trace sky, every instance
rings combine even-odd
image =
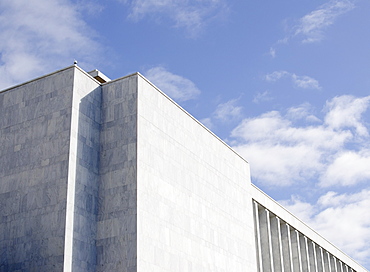
[[[370,81],[370,0],[261,0],[257,1],[199,0],[0,0],[0,90],[71,65],[76,59],[80,67],[87,71],[98,69],[110,78],[115,79],[139,71],[250,162],[252,182],[365,267],[370,270]]]

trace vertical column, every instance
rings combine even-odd
[[[279,240],[280,259],[281,269],[282,272],[285,272],[284,267],[284,262],[283,251],[282,238],[281,225],[280,218],[276,217],[277,219],[278,234]]]
[[[295,229],[291,229],[290,232],[291,243],[292,253],[293,271],[296,272],[302,272],[301,260],[300,251],[299,238],[298,233]]]
[[[343,269],[343,262],[337,259],[337,264],[338,272],[344,272]]]
[[[270,258],[271,270],[274,271],[274,257],[273,252],[274,252],[273,248],[272,239],[271,220],[270,210],[265,209],[267,224],[268,241],[269,247]]]
[[[338,261],[335,256],[333,256],[333,260],[335,268],[335,272],[340,272],[338,268]]]
[[[329,254],[326,250],[323,252],[323,256],[324,264],[325,272],[332,272],[331,269]]]
[[[312,241],[308,239],[307,242],[308,252],[309,264],[310,270],[311,272],[315,272],[317,271],[316,258],[315,245]]]
[[[284,272],[293,272],[292,263],[291,251],[291,247],[290,234],[289,227],[285,222],[281,221],[280,222],[282,248],[283,264]]]
[[[261,242],[260,232],[260,228],[258,210],[259,210],[258,207],[259,206],[257,202],[253,201],[253,208],[255,225],[256,241],[256,246],[257,264],[257,270],[258,272],[262,272],[263,271],[262,262]]]
[[[321,268],[318,264],[318,269],[319,269],[318,271],[328,272],[325,266],[324,256],[324,252],[323,248],[320,247],[319,250],[320,248],[321,263]]]
[[[259,205],[258,210],[259,223],[260,237],[261,252],[262,266],[262,271],[265,272],[271,272],[273,271],[272,266],[272,258],[270,248],[269,230],[268,221],[268,212],[264,207],[260,206]]]
[[[311,272],[311,267],[310,256],[308,252],[308,239],[305,235],[304,240],[306,251],[307,267],[307,271],[310,272]]]
[[[292,241],[291,234],[293,230],[287,223],[287,228],[289,240],[289,247],[290,253],[291,267],[291,271],[293,272],[294,270],[293,252],[293,250]]]
[[[281,272],[282,270],[281,246],[280,240],[279,223],[279,219],[274,215],[270,213],[269,222],[270,220],[270,233],[271,243],[273,262],[273,271],[276,272]]]
[[[329,258],[330,262],[331,272],[337,272],[336,265],[336,260],[334,256],[330,254],[329,253]]]
[[[316,245],[313,241],[312,243],[313,253],[314,254],[315,264],[315,272],[316,272],[320,271],[318,269],[318,264],[317,253],[316,249],[317,249]]]
[[[341,260],[339,263],[339,271],[337,272],[344,272],[343,269],[343,264]]]
[[[301,263],[301,271],[310,272],[309,269],[308,257],[306,243],[306,238],[305,236],[298,232],[299,245],[300,249]]]
[[[313,246],[315,250],[315,256],[316,264],[315,262],[316,267],[316,271],[324,271],[322,255],[322,249],[317,245],[313,243]]]

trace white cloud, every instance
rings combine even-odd
[[[291,76],[289,75],[291,74],[286,71],[273,71],[275,72],[265,75],[265,80],[270,82],[274,82],[286,76]]]
[[[200,93],[200,91],[192,81],[183,77],[179,75],[174,74],[168,71],[162,67],[155,67],[148,70],[145,74],[146,77],[159,88],[168,95],[175,100],[180,101],[184,101],[196,98]]]
[[[316,203],[311,204],[294,197],[290,200],[281,202],[286,208],[313,228],[327,239],[350,255],[350,256],[366,265],[369,265],[370,251],[368,246],[370,243],[370,217],[366,215],[370,209],[370,190],[364,190],[351,194],[340,194],[330,191],[321,196]]]
[[[370,161],[369,149],[364,142],[369,140],[368,135],[363,132],[366,128],[361,121],[361,116],[369,106],[368,97],[347,100],[345,95],[327,102],[327,110],[324,122],[312,114],[312,110],[308,104],[304,104],[298,107],[288,109],[285,115],[275,111],[269,112],[253,118],[246,118],[232,131],[231,136],[234,140],[230,144],[251,163],[252,180],[262,183],[277,186],[283,186],[312,179],[319,180],[321,186],[337,185],[342,186],[354,185],[364,181],[370,179],[370,173],[367,169]],[[338,110],[337,104],[341,105],[340,109],[352,109],[345,112],[347,120],[352,120],[351,122],[337,123],[338,115],[342,116],[342,112]],[[357,146],[357,150],[348,149],[348,146]],[[352,124],[356,129],[349,129],[347,124]],[[352,106],[357,104],[357,108]],[[352,162],[348,162],[351,158]]]
[[[231,136],[238,139],[233,144],[234,148],[246,158],[251,163],[251,171],[253,179],[262,183],[280,186],[284,186],[313,177],[324,168],[322,157],[328,150],[334,150],[343,145],[343,143],[349,135],[345,133],[341,134],[337,134],[321,126],[294,127],[292,121],[285,117],[281,116],[279,112],[270,112],[255,118],[250,118],[243,120],[241,124],[233,130]]]
[[[295,86],[300,88],[307,89],[321,89],[321,88],[318,81],[310,77],[306,76],[298,76],[294,74],[292,74],[292,80]]]
[[[265,91],[263,92],[258,92],[254,97],[252,101],[253,103],[258,104],[261,102],[268,101],[274,100],[273,99],[273,98],[270,93],[269,91]]]
[[[272,48],[273,52],[270,48],[270,54],[273,58],[276,54],[276,46],[284,44],[287,45],[291,39],[296,39],[301,40],[302,43],[313,43],[322,41],[325,37],[325,32],[330,26],[334,24],[337,19],[342,15],[350,11],[355,8],[354,0],[331,0],[315,9],[299,19],[297,23],[292,27],[287,27],[289,34],[283,38],[277,41]]]
[[[242,113],[243,107],[237,105],[239,99],[232,99],[228,101],[227,102],[218,104],[215,111],[213,112],[211,117],[205,118],[201,120],[202,123],[210,129],[212,129],[214,126],[213,122],[221,121],[222,122],[237,121],[241,119],[242,117]]]
[[[283,200],[278,202],[282,205],[297,217],[301,220],[307,224],[308,224],[312,221],[312,217],[315,215],[315,207],[310,203],[305,202],[300,199],[300,197],[294,195],[288,200]]]
[[[358,183],[370,180],[370,150],[362,150],[361,152],[347,151],[342,152],[336,155],[334,161],[329,165],[324,173],[320,179],[320,186],[326,187],[335,185],[348,186],[358,184]]]
[[[299,20],[299,24],[295,28],[295,36],[299,35],[303,35],[303,42],[306,43],[318,42],[322,40],[324,36],[323,31],[327,29],[331,25],[334,23],[337,17],[351,10],[355,7],[353,1],[345,0],[333,0],[321,6],[317,9],[306,15]]]
[[[29,1],[13,0],[11,1],[0,1],[0,8],[2,12],[0,14],[0,54],[1,58],[0,65],[0,88],[4,88],[17,83],[25,81],[54,69],[73,64],[73,60],[76,58],[86,65],[91,63],[99,46],[93,39],[93,31],[89,29],[81,18],[78,7],[67,0],[41,0]]]
[[[321,87],[316,79],[312,78],[308,76],[299,76],[293,73],[291,73],[281,70],[283,71],[275,71],[269,74],[265,75],[265,80],[270,82],[274,82],[279,80],[283,78],[289,77],[291,80],[294,86],[298,88],[309,89],[317,89],[317,90],[321,89]]]
[[[300,127],[293,124],[292,120],[288,119],[288,116],[282,116],[278,111],[272,111],[253,118],[246,118],[232,131],[231,136],[237,138],[242,142],[247,142],[271,145],[279,145],[293,146],[302,144],[320,148],[321,149],[336,149],[339,147],[352,136],[348,131],[336,132],[320,124],[313,126],[306,126]]]
[[[170,19],[173,23],[175,27],[185,28],[190,35],[195,35],[211,20],[224,14],[227,10],[226,1],[222,0],[193,0],[188,1],[166,0],[134,0],[130,1],[123,1],[128,2],[131,7],[131,12],[129,17],[134,20],[140,20],[145,17],[149,17],[157,21],[164,17]]]
[[[304,103],[299,106],[295,107],[288,108],[286,116],[289,120],[304,120],[310,122],[321,123],[321,120],[316,117],[312,112],[313,110],[312,106],[308,103]]]
[[[219,104],[216,109],[214,113],[215,118],[220,119],[218,120],[225,121],[241,117],[242,111],[242,107],[236,105],[238,101],[238,99],[233,99],[223,103]]]
[[[287,186],[297,182],[301,182],[316,175],[315,171],[322,168],[320,161],[320,153],[306,145],[298,145],[292,146],[276,144],[274,145],[269,145],[258,143],[254,143],[236,146],[232,147],[250,161],[251,168],[252,181],[267,185],[280,186]]]
[[[209,129],[212,129],[213,127],[212,119],[210,118],[204,118],[200,120],[201,123]]]
[[[333,98],[331,101],[327,102],[326,107],[327,112],[325,119],[326,124],[334,129],[354,128],[359,136],[369,136],[368,131],[366,127],[362,118],[363,113],[367,110],[370,104],[370,96],[359,98],[348,95]]]

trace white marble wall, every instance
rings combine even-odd
[[[137,253],[138,271],[256,271],[255,238],[254,238],[252,201],[249,190],[250,186],[249,164],[187,113],[143,78],[138,76],[138,137],[137,144],[138,160],[137,225],[138,245]]]
[[[69,152],[69,142],[74,68],[69,68],[14,88],[0,92],[0,216],[0,271],[62,271],[63,267],[66,206],[66,198]]]
[[[74,70],[73,87],[73,94],[71,116],[71,123],[69,156],[67,198],[66,223],[64,262],[64,271],[94,271],[97,263],[96,240],[98,205],[100,140],[101,108],[101,88],[99,83],[94,80],[77,66]]]

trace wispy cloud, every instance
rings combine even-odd
[[[342,194],[332,191],[327,192],[319,198],[317,202],[313,204],[305,202],[296,197],[286,201],[280,201],[284,206],[312,227],[322,235],[351,256],[361,262],[365,265],[369,265],[370,251],[368,246],[370,243],[370,231],[368,226],[370,225],[370,217],[366,216],[370,208],[370,190],[366,189],[361,191],[350,194]],[[332,230],[335,226],[335,231]]]
[[[364,167],[369,162],[370,152],[366,145],[358,145],[370,140],[367,125],[362,121],[361,117],[370,106],[369,97],[356,98],[351,96],[341,96],[328,101],[325,107],[327,111],[322,121],[314,115],[307,104],[288,109],[285,114],[275,111],[268,112],[257,117],[244,119],[232,132],[231,137],[235,140],[230,144],[251,163],[253,181],[276,186],[284,186],[313,178],[320,181],[318,185],[322,187],[335,185],[340,186],[348,186],[356,184],[370,178],[369,171],[365,171]],[[343,123],[338,123],[342,112],[337,109],[347,109],[345,119],[350,121]],[[346,160],[351,157],[358,163],[357,167],[351,167],[351,162],[344,166]],[[350,171],[345,176],[334,173],[341,173],[345,170]],[[357,150],[349,149],[349,146],[360,146]],[[352,178],[351,181],[344,182],[344,178]]]
[[[129,17],[134,20],[140,20],[146,17],[149,17],[158,22],[163,17],[170,20],[172,25],[179,28],[184,28],[189,35],[193,36],[198,34],[208,22],[216,18],[223,16],[228,9],[227,6],[226,1],[222,0],[212,0],[190,1],[164,0],[134,0],[130,1],[124,1],[125,3],[130,5],[131,11]]]
[[[268,54],[273,58],[277,57],[276,56],[277,47],[284,44],[288,44],[292,40],[297,40],[303,43],[314,43],[321,42],[325,37],[325,31],[337,21],[340,16],[350,11],[355,8],[354,0],[331,0],[305,15],[299,19],[297,21],[292,27],[288,27],[288,34],[283,38],[279,40],[272,46],[271,46]]]
[[[298,76],[294,74],[292,74],[292,80],[294,85],[299,88],[308,89],[321,89],[321,88],[318,81],[308,76]]]
[[[89,66],[94,60],[96,53],[99,49],[99,44],[95,42],[93,32],[81,18],[80,10],[81,6],[78,7],[68,0],[42,0],[28,1],[15,0],[11,1],[0,1],[0,8],[2,12],[0,14],[0,55],[1,59],[0,66],[0,88],[4,88],[9,86],[32,78],[43,74],[57,68],[72,64],[74,59],[78,59],[84,66]]]
[[[238,99],[233,99],[223,103],[219,104],[216,109],[213,115],[217,119],[222,121],[226,121],[241,117],[242,111],[242,107],[237,105]]]
[[[238,106],[239,98],[235,98],[237,99],[232,99],[225,102],[219,103],[216,107],[216,108],[209,117],[205,118],[204,118],[200,121],[206,126],[211,129],[216,125],[213,124],[218,123],[223,123],[223,125],[226,123],[231,124],[235,124],[235,123],[240,121],[243,117],[243,107],[239,105]]]
[[[292,107],[288,109],[286,114],[286,118],[293,121],[298,120],[302,120],[306,121],[310,123],[312,122],[317,123],[321,123],[322,121],[313,114],[314,108],[308,103],[304,103],[296,107]]]
[[[306,15],[299,20],[299,24],[294,27],[294,36],[302,36],[303,38],[302,42],[307,43],[317,42],[321,41],[324,37],[324,32],[328,27],[332,25],[339,16],[351,10],[355,7],[353,1],[345,0],[333,0],[321,6],[317,9]]]
[[[213,123],[211,118],[204,118],[200,120],[201,123],[209,129],[212,129],[213,127]]]
[[[269,91],[265,91],[263,92],[259,92],[256,94],[255,95],[252,101],[253,103],[258,104],[262,102],[269,101],[273,100],[273,98],[270,93]]]
[[[286,71],[275,71],[269,74],[265,75],[265,80],[270,82],[274,82],[286,76],[290,76],[291,74]]]
[[[179,75],[174,74],[168,71],[163,67],[155,67],[148,70],[144,75],[159,88],[168,95],[172,98],[179,101],[184,101],[196,98],[200,93],[200,91],[192,81]]]
[[[270,47],[269,55],[273,58],[277,57],[276,56],[276,49],[274,47]]]
[[[271,73],[266,75],[265,76],[265,80],[270,82],[274,82],[279,80],[283,78],[290,78],[294,86],[298,88],[307,89],[317,89],[317,90],[321,89],[319,82],[315,79],[305,75],[301,76],[299,76],[293,73],[290,73],[286,71],[275,71]]]

